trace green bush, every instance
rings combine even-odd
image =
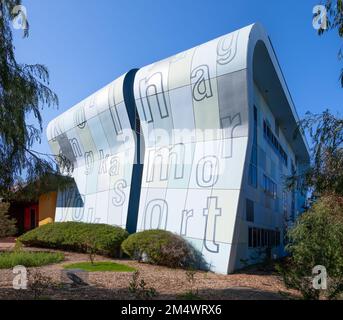
[[[16,266],[21,265],[27,267],[37,267],[54,263],[60,262],[64,260],[64,256],[62,253],[50,252],[38,252],[16,251],[11,252],[6,252],[0,253],[0,269],[5,269],[12,268]]]
[[[116,257],[120,256],[120,248],[122,241],[128,237],[128,232],[119,227],[102,224],[92,224],[76,222],[63,222],[44,225],[28,232],[18,238],[18,241],[27,246],[49,248],[71,251],[89,253],[89,249],[91,248],[93,252],[102,255],[106,255],[112,257]]]
[[[149,230],[141,232],[130,235],[122,244],[122,250],[133,259],[146,262],[153,264],[167,266],[173,268],[185,268],[193,266],[196,262],[196,253],[192,247],[181,237],[168,231],[160,230]]]
[[[0,239],[6,237],[15,235],[17,231],[16,228],[16,220],[9,217],[8,212],[10,205],[9,203],[5,203],[0,201]]]
[[[289,243],[286,248],[290,255],[284,264],[279,265],[278,269],[281,273],[287,286],[299,290],[305,299],[318,299],[324,296],[329,299],[334,299],[339,297],[343,292],[343,197],[339,196],[323,196],[316,202],[310,210],[302,215],[298,220],[296,224],[288,233]],[[312,284],[313,277],[312,272],[313,268],[320,265],[326,268],[328,279],[328,289],[320,291],[315,289]]]

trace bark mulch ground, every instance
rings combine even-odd
[[[209,272],[197,271],[194,275],[194,281],[190,281],[185,270],[173,269],[145,264],[123,259],[124,260],[110,260],[115,262],[122,263],[136,268],[139,272],[139,281],[143,278],[147,289],[151,287],[155,289],[158,294],[152,299],[160,299],[164,300],[177,299],[190,290],[204,300],[218,299],[223,300],[275,300],[296,298],[300,296],[296,292],[285,288],[280,277],[272,273],[266,273],[255,270],[249,270],[249,273],[238,273],[230,275],[220,275]],[[57,264],[28,269],[30,282],[30,275],[37,274],[44,276],[35,290],[14,290],[12,286],[14,275],[11,269],[0,270],[0,299],[56,299],[60,300],[71,299],[93,300],[98,299],[136,299],[142,297],[129,291],[130,281],[132,284],[133,273],[127,272],[106,272],[76,273],[90,285],[88,286],[71,286],[72,281],[66,276],[66,272],[63,266],[70,263],[84,261],[89,261],[88,256],[83,254],[65,252],[65,262]],[[0,250],[9,250],[14,246],[7,243],[0,243]],[[97,257],[98,262],[111,259],[101,257]],[[25,250],[43,250],[30,248]]]

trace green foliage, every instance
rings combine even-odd
[[[9,204],[7,203],[0,202],[0,239],[6,237],[15,235],[17,230],[16,229],[16,223],[15,219],[12,219],[7,215],[9,207]]]
[[[278,269],[281,273],[287,286],[300,290],[305,299],[317,299],[324,296],[330,299],[336,298],[343,293],[343,197],[335,196],[322,196],[313,206],[309,211],[301,216],[294,227],[289,231],[288,235],[290,242],[286,248],[291,256],[284,265],[279,265]],[[329,279],[328,284],[328,290],[323,292],[314,289],[312,285],[312,269],[318,265],[324,266],[327,271]]]
[[[92,265],[94,264],[94,261],[97,253],[100,248],[99,249],[98,237],[97,239],[97,234],[93,234],[89,233],[85,238],[83,242],[83,247],[82,251],[88,254],[89,259]]]
[[[123,251],[130,256],[130,257],[139,261],[145,261],[152,264],[167,266],[173,268],[179,268],[177,267],[185,268],[189,266],[193,266],[196,262],[196,254],[193,248],[182,238],[170,232],[162,230],[149,230],[130,235],[122,244]]]
[[[129,292],[134,295],[134,297],[138,300],[149,300],[158,295],[158,294],[155,288],[151,287],[147,287],[147,285],[144,279],[140,278],[140,273],[139,271],[135,271],[132,276],[132,278],[129,284]]]
[[[65,269],[78,269],[89,272],[103,272],[107,271],[116,272],[133,272],[137,270],[129,266],[112,262],[105,261],[103,262],[96,262],[92,263],[86,262],[75,263],[64,266]]]
[[[182,300],[202,300],[202,299],[199,295],[199,291],[196,287],[196,290],[194,287],[196,283],[196,271],[192,269],[190,269],[186,271],[186,277],[189,288],[185,293],[179,295],[178,298]]]
[[[325,2],[325,6],[328,14],[327,17],[327,29],[319,29],[318,31],[319,35],[321,35],[328,31],[333,30],[337,30],[339,37],[343,38],[343,1],[341,0],[326,0]],[[342,47],[341,47],[338,54],[340,61],[343,57],[343,54]],[[342,88],[343,86],[343,68],[342,68],[340,76],[341,84]]]
[[[287,184],[289,188],[305,189],[310,188],[314,191],[314,196],[318,196],[329,193],[335,193],[339,195],[343,195],[343,151],[342,147],[343,143],[343,119],[338,115],[331,114],[329,110],[325,110],[322,114],[317,114],[307,113],[305,118],[299,124],[299,130],[303,130],[307,132],[312,141],[311,156],[311,165],[302,172],[294,173],[287,180]],[[295,135],[300,134],[298,130]]]
[[[64,256],[62,253],[40,252],[16,251],[11,252],[6,252],[0,253],[0,269],[7,269],[12,268],[18,265],[21,265],[27,267],[37,267],[41,266],[60,262],[64,260]]]
[[[52,106],[58,104],[58,98],[49,88],[49,73],[46,66],[38,64],[33,65],[18,63],[15,58],[11,25],[14,15],[13,10],[14,6],[21,5],[21,0],[0,1],[0,164],[0,196],[7,199],[16,191],[26,186],[28,182],[36,181],[40,177],[48,173],[57,173],[57,162],[63,165],[69,162],[61,156],[43,155],[33,150],[34,143],[39,142],[42,131],[42,117],[40,111],[41,106]],[[36,120],[32,123],[28,123],[28,117],[32,117]],[[24,37],[28,36],[28,28],[24,32]]]
[[[89,246],[91,246],[97,254],[106,255],[113,257],[120,257],[120,246],[123,240],[127,238],[128,234],[125,230],[119,227],[102,224],[92,224],[76,222],[63,222],[59,223],[48,224],[32,230],[18,238],[18,241],[28,246],[50,248],[88,253]]]
[[[12,202],[12,201],[19,202],[38,202],[40,195],[44,194],[58,190],[64,190],[71,187],[75,186],[75,182],[72,177],[68,175],[54,174],[49,173],[43,174],[43,173],[34,181],[29,182],[22,185],[18,184],[15,192],[10,192],[5,195],[7,201]]]

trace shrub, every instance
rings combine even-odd
[[[50,248],[63,250],[89,253],[89,246],[92,246],[92,252],[102,255],[106,255],[112,257],[116,257],[120,256],[120,247],[123,240],[127,238],[128,234],[125,230],[119,227],[102,224],[92,224],[76,222],[63,222],[61,223],[55,223],[42,226],[28,232],[18,238],[18,241],[27,246]]]
[[[343,197],[337,196],[322,196],[313,206],[309,211],[301,216],[294,227],[289,231],[288,235],[290,242],[286,249],[292,255],[287,259],[285,264],[278,267],[282,274],[286,285],[300,291],[305,299],[317,299],[323,296],[330,299],[334,299],[343,293]],[[312,269],[318,265],[325,266],[328,277],[328,290],[322,292],[314,288],[312,282]]]
[[[8,215],[9,203],[0,202],[0,239],[6,237],[15,235],[16,231],[16,221],[15,219],[11,219]]]
[[[129,284],[129,292],[138,300],[149,300],[159,295],[158,294],[158,293],[154,287],[147,287],[147,284],[143,278],[140,278],[140,271],[136,271],[132,274],[132,278]]]
[[[5,269],[12,268],[18,265],[21,265],[27,267],[37,267],[54,263],[60,262],[64,260],[64,256],[62,253],[48,252],[38,252],[16,251],[11,252],[6,252],[0,253],[0,269]]]
[[[47,295],[45,297],[43,294],[46,290],[58,288],[58,284],[54,282],[52,278],[44,274],[38,270],[34,270],[29,272],[29,289],[32,291],[34,300],[49,300],[50,298],[51,297]]]
[[[136,233],[129,236],[122,244],[123,251],[130,256],[130,257],[139,261],[145,261],[152,264],[161,265],[175,268],[179,267],[183,268],[193,266],[196,260],[196,254],[193,248],[181,237],[170,232],[162,230],[148,230],[142,232]]]

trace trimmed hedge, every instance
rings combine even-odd
[[[193,248],[181,237],[168,231],[160,230],[149,230],[140,232],[130,235],[122,244],[122,250],[133,259],[146,262],[153,264],[167,266],[173,268],[187,268],[195,265],[196,258],[196,254]]]
[[[106,255],[112,257],[119,257],[121,252],[120,248],[122,241],[128,237],[128,232],[119,227],[102,224],[95,224],[76,222],[64,222],[60,223],[53,223],[42,226],[30,231],[19,237],[17,241],[27,246],[48,248],[87,253],[90,248],[96,253],[102,255]]]

